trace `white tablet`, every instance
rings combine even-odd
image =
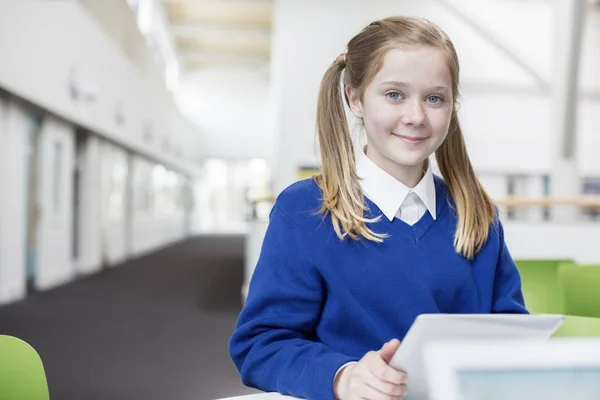
[[[426,347],[424,356],[429,387],[429,400],[529,400],[533,399],[556,400],[572,399],[581,400],[600,400],[600,338],[561,338],[544,341],[539,340],[456,342],[436,342]]]
[[[549,338],[560,326],[565,318],[561,315],[494,314],[425,314],[418,316],[406,335],[399,348],[390,362],[391,367],[405,371],[408,375],[408,395],[405,400],[428,400],[428,392],[423,360],[424,354],[424,346],[434,341],[461,340],[519,339],[531,339],[544,340]]]

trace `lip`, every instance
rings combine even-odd
[[[427,139],[429,138],[427,137],[423,137],[409,136],[397,134],[392,134],[395,136],[409,144],[417,144],[421,143]]]

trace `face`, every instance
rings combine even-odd
[[[367,136],[367,155],[373,162],[392,175],[398,178],[415,171],[420,174],[423,168],[423,163],[444,141],[448,132],[453,105],[451,76],[444,53],[440,50],[432,47],[418,46],[390,50],[385,56],[382,67],[365,89],[362,100],[353,88],[346,88],[351,105],[352,112],[363,120]]]

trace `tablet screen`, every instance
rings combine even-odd
[[[457,377],[460,394],[459,398],[463,400],[529,400],[533,399],[556,400],[595,400],[600,399],[600,366],[596,368],[574,368],[487,370],[457,370]]]

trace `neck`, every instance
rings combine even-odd
[[[414,166],[398,166],[391,171],[386,171],[401,183],[410,188],[414,188],[422,179],[424,177],[425,163],[421,163],[420,165]]]
[[[366,155],[377,165],[401,183],[410,188],[414,188],[422,179],[428,166],[428,159],[416,165],[407,166],[405,165],[401,165],[388,159],[384,160],[375,159],[378,157],[372,157],[367,147]]]

